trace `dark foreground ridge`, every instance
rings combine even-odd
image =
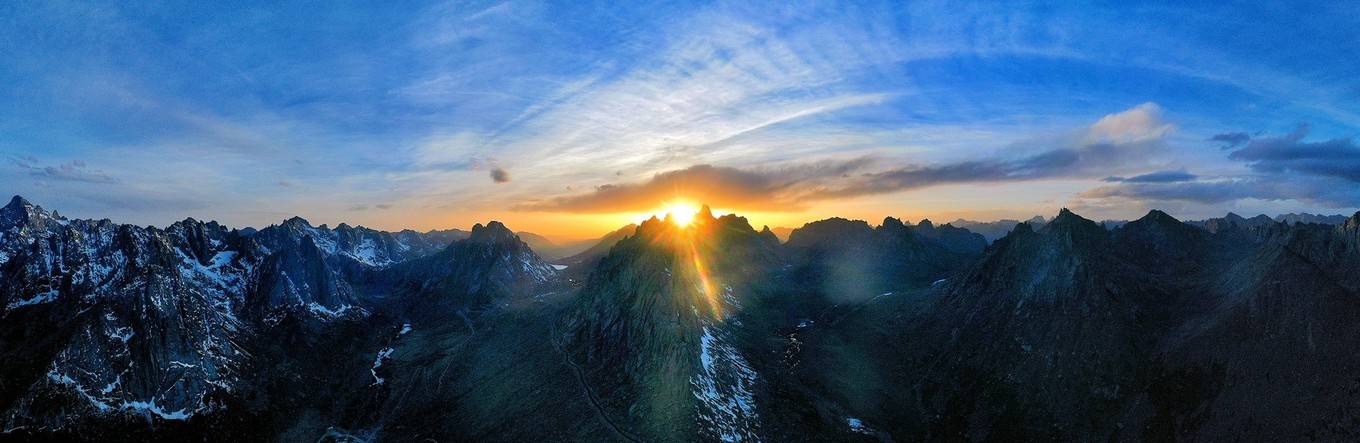
[[[256,231],[189,219],[162,228],[68,219],[16,196],[0,213],[0,440],[566,441],[1267,440],[1354,440],[1360,437],[1360,388],[1360,218],[1304,214],[1182,222],[1158,210],[1130,222],[1097,223],[1065,209],[1051,218],[985,226],[987,237],[951,223],[825,219],[793,230],[783,244],[769,228],[755,229],[742,217],[702,211],[687,228],[657,218],[610,234],[593,247],[550,264],[505,225],[495,221],[465,231],[387,232],[352,226],[314,226],[298,217]]]

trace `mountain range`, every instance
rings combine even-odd
[[[889,217],[878,225],[840,218],[815,221],[781,235],[735,214],[716,217],[705,207],[688,226],[657,217],[616,231],[595,242],[540,254],[545,240],[492,221],[467,231],[387,232],[346,225],[316,226],[296,217],[256,231],[189,219],[161,228],[69,219],[15,196],[0,211],[0,440],[565,441],[1354,440],[1360,432],[1360,354],[1360,216],[1225,217],[1186,223],[1156,209],[1133,221],[1096,223],[1067,210],[1025,222],[910,223]]]

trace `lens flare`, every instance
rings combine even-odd
[[[720,319],[722,318],[722,310],[708,270],[695,244],[695,239],[691,236],[685,236],[695,273],[698,278],[699,288],[703,296],[712,310],[714,317]]]

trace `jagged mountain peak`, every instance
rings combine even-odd
[[[478,224],[473,226],[469,240],[476,243],[495,243],[518,240],[518,237],[502,223],[498,221],[490,221],[486,225]]]
[[[707,205],[702,205],[701,209],[696,215],[694,220],[701,222],[710,222],[716,219],[715,218],[710,207]]]
[[[709,220],[709,223],[715,223],[720,227],[727,229],[733,229],[744,232],[757,233],[746,217],[733,214],[725,214],[718,218]]]
[[[3,209],[22,208],[28,206],[32,206],[32,204],[20,195],[14,195],[10,200],[8,204]]]
[[[16,194],[7,205],[0,209],[0,229],[7,228],[24,223],[28,217],[28,208],[33,207],[30,203]]]
[[[308,221],[300,216],[294,216],[285,220],[281,225],[282,226],[301,228],[308,228],[312,227]]]
[[[669,214],[664,218],[660,218],[653,216],[641,223],[636,230],[637,235],[654,236],[658,233],[675,226]]]
[[[1274,218],[1275,221],[1290,224],[1310,223],[1314,224],[1337,225],[1343,225],[1349,216],[1337,214],[1328,215],[1320,214],[1305,213],[1293,213],[1281,214]]]
[[[1043,228],[1043,232],[1051,233],[1062,232],[1097,232],[1104,233],[1105,231],[1098,223],[1080,216],[1064,207],[1055,218],[1047,223]]]
[[[9,203],[2,208],[0,208],[0,215],[12,215],[16,216],[21,215],[26,215],[37,207],[19,195],[14,195]]]
[[[66,220],[55,213],[48,213],[40,206],[35,205],[16,194],[7,205],[0,209],[0,229],[8,229],[20,226],[29,226],[36,229],[41,229],[49,221]]]
[[[1163,224],[1175,224],[1179,225],[1183,223],[1174,217],[1160,210],[1152,209],[1144,216],[1134,221],[1137,222]]]
[[[1032,234],[1035,232],[1034,228],[1030,223],[1026,222],[1022,222],[1017,224],[1007,236],[1008,237],[1012,235],[1023,235]]]
[[[1193,271],[1195,267],[1175,266],[1178,262],[1194,262],[1207,258],[1206,243],[1208,235],[1206,231],[1180,221],[1162,211],[1154,209],[1144,216],[1115,229],[1112,234],[1118,243],[1118,250],[1126,259],[1150,269],[1162,270],[1169,269],[1177,269],[1183,271]]]
[[[906,225],[899,219],[894,217],[889,216],[884,218],[884,219],[880,225],[881,227],[896,228],[900,228]]]
[[[1159,210],[1154,209],[1144,216],[1136,220],[1129,222],[1117,229],[1121,232],[1141,232],[1152,231],[1167,232],[1198,233],[1202,231],[1182,222],[1179,220]]]
[[[1360,211],[1358,211],[1347,219],[1342,225],[1343,229],[1350,231],[1360,231]]]
[[[867,222],[860,220],[854,220],[838,217],[833,217],[808,223],[801,227],[793,230],[790,234],[787,244],[794,247],[807,247],[834,242],[849,242],[864,241],[873,235],[873,229]]]

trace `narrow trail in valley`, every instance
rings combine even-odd
[[[556,352],[562,355],[564,361],[572,370],[581,388],[600,419],[620,438],[631,442],[640,443],[641,440],[633,436],[612,421],[590,387],[585,375],[584,369],[575,362],[571,358],[558,341],[557,326],[555,321],[551,333],[550,341]]]

